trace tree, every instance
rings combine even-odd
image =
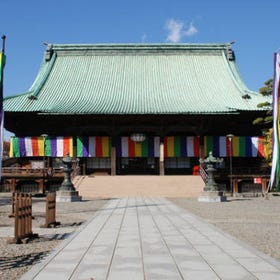
[[[9,156],[10,146],[10,142],[5,140],[3,142],[3,158],[7,158]]]
[[[273,118],[272,113],[272,103],[267,101],[267,102],[262,103],[258,104],[257,108],[263,108],[267,110],[266,115],[265,117],[259,117],[253,121],[253,124],[258,125],[262,125],[264,128],[266,130],[272,127],[272,122]],[[270,79],[265,82],[265,86],[259,89],[259,91],[262,95],[267,97],[272,96],[273,88],[273,79]]]
[[[265,158],[269,165],[271,165],[272,159],[272,123],[273,119],[272,110],[272,103],[270,102],[266,102],[258,104],[258,108],[263,108],[267,110],[265,116],[256,118],[253,122],[253,124],[262,126],[262,130],[263,134],[265,137]],[[265,82],[265,86],[259,89],[259,91],[262,95],[267,97],[272,96],[273,90],[273,79],[270,79]]]

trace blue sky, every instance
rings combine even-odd
[[[265,81],[273,75],[273,53],[280,48],[279,16],[280,6],[280,0],[242,0],[229,1],[217,0],[126,0],[50,0],[46,1],[38,0],[1,0],[0,35],[7,35],[6,44],[7,63],[5,68],[4,91],[4,96],[23,93],[30,87],[35,78],[42,60],[45,47],[42,42],[53,43],[192,43],[222,43],[235,41],[234,48],[240,73],[246,85],[252,90],[258,91]]]

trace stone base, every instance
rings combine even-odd
[[[203,191],[198,198],[198,201],[201,202],[225,202],[226,200],[226,196],[224,196],[222,191]]]
[[[82,197],[80,196],[78,191],[57,191],[56,194],[56,202],[76,202],[81,201]]]

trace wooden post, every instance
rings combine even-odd
[[[10,219],[11,217],[15,217],[15,204],[17,197],[17,193],[13,192],[12,195],[12,211],[10,215],[9,214]]]
[[[48,193],[46,199],[46,209],[45,224],[40,226],[41,227],[46,228],[51,227],[55,227],[60,224],[60,222],[56,222],[56,193],[54,192],[52,193]]]
[[[24,228],[25,224],[24,217],[24,211],[23,207],[24,201],[23,202],[24,195],[23,193],[19,193],[16,200],[15,201],[15,217],[14,236],[14,242],[12,243],[20,243],[24,236]]]
[[[18,241],[17,239],[19,235],[19,216],[20,218],[19,213],[20,215],[19,210],[20,205],[19,204],[19,200],[17,200],[19,199],[15,200],[14,211],[15,218],[14,222],[15,220],[14,229],[14,243],[17,243]]]
[[[27,236],[30,233],[32,233],[32,218],[33,220],[32,213],[32,199],[31,195],[28,195],[26,198],[27,206],[27,210],[26,208],[27,212],[26,214],[27,216]]]
[[[23,227],[22,236],[23,238],[27,237],[28,233],[28,227],[29,229],[28,221],[29,223],[28,214],[28,203],[27,198],[28,194],[23,194],[22,197],[22,223]]]

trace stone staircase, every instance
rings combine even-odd
[[[76,189],[83,198],[104,198],[145,196],[146,197],[198,197],[204,186],[204,182],[200,176],[76,176],[73,182]]]

